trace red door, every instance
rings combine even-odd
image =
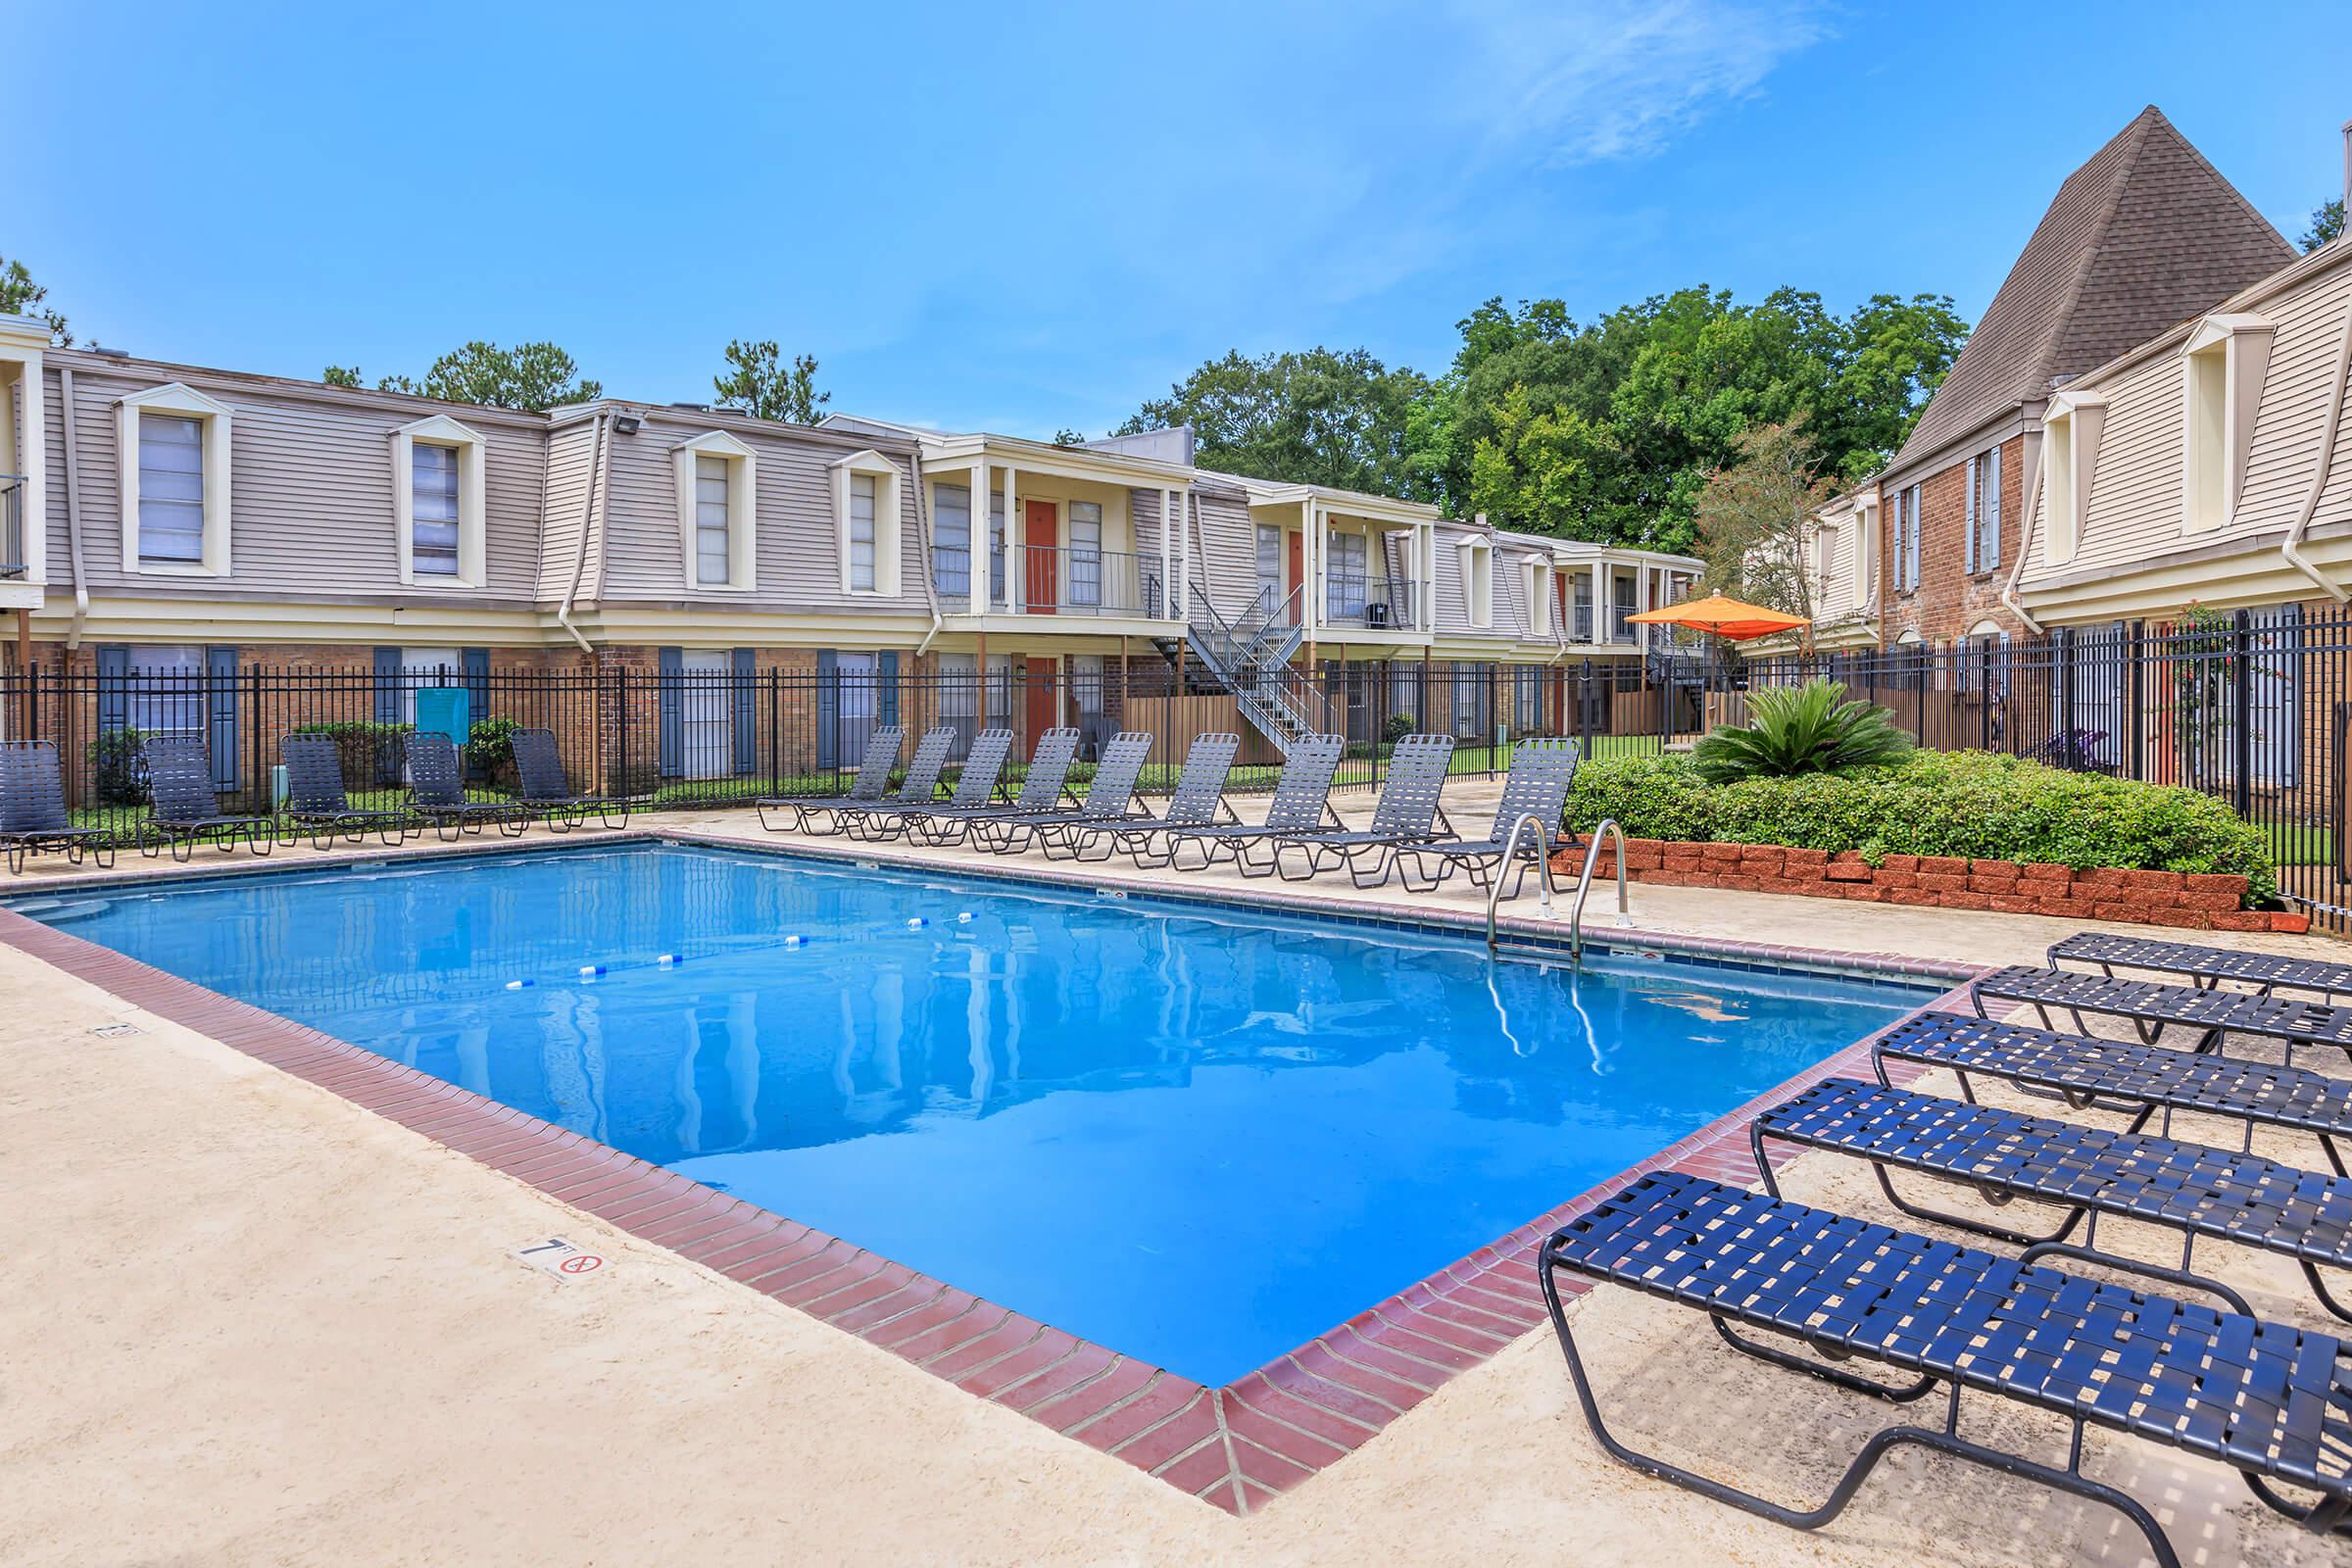
[[[1059,707],[1055,661],[1050,658],[1029,658],[1027,662],[1027,689],[1026,717],[1028,746],[1033,750],[1040,736],[1057,723]]]
[[[1058,575],[1057,507],[1054,502],[1033,500],[1024,502],[1025,561],[1024,596],[1029,612],[1049,614],[1056,613]]]
[[[1288,535],[1288,570],[1290,597],[1287,602],[1287,621],[1295,625],[1299,621],[1301,608],[1304,602],[1302,553],[1303,533],[1292,530]]]

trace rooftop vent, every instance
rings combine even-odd
[[[128,350],[122,348],[103,346],[93,341],[87,345],[89,352],[109,359],[127,360],[130,356]]]

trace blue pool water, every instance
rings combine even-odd
[[[19,901],[23,912],[687,1174],[1083,1337],[1213,1385],[1241,1375],[1647,1155],[1925,999],[1906,989],[1679,962],[1490,960],[1476,942],[1180,904],[1119,901],[695,848],[642,845],[226,879],[84,898]]]

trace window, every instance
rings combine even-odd
[[[199,741],[205,738],[205,695],[206,673],[201,649],[191,646],[154,646],[129,649],[130,677],[125,704],[126,726],[146,738]]]
[[[459,565],[459,455],[456,449],[415,442],[412,446],[411,482],[412,505],[411,553],[413,573],[421,575],[455,576]]]
[[[1591,570],[1580,570],[1574,573],[1573,635],[1574,640],[1581,643],[1595,642],[1594,624],[1593,574]]]
[[[1914,484],[1896,492],[1894,514],[1894,584],[1897,592],[1914,592],[1919,585],[1922,485]]]
[[[676,702],[682,756],[680,760],[683,776],[692,779],[719,778],[733,773],[733,664],[730,653],[724,650],[706,651],[686,650],[680,656]]]
[[[933,524],[932,578],[934,590],[944,598],[961,602],[969,599],[971,584],[971,507],[969,486],[939,483],[933,487]]]
[[[1838,528],[1822,524],[1818,528],[1815,540],[1814,586],[1815,610],[1817,613],[1830,609],[1829,599],[1839,534]]]
[[[841,590],[847,595],[896,598],[901,596],[903,578],[900,564],[901,504],[900,495],[901,470],[894,459],[869,448],[833,463]]]
[[[1632,571],[1619,571],[1611,573],[1611,603],[1608,626],[1608,641],[1615,643],[1629,643],[1635,641],[1636,629],[1629,617],[1637,612],[1637,579]]]
[[[229,567],[229,477],[231,415],[225,406],[179,382],[124,396],[118,405],[122,563],[125,573],[225,574]]]
[[[2002,452],[1997,446],[1970,460],[1967,466],[1967,502],[1966,569],[1971,575],[1996,569],[2000,562],[2001,473]]]
[[[2183,532],[2223,527],[2235,517],[2271,352],[2274,324],[2257,316],[2227,313],[2202,318],[2184,345]]]
[[[699,454],[695,458],[696,582],[717,584],[728,582],[731,571],[731,545],[729,521],[729,466],[725,458]]]
[[[1493,615],[1492,547],[1483,541],[1467,541],[1461,552],[1460,559],[1467,614],[1470,625],[1479,628],[1491,627]]]
[[[2096,394],[2062,392],[2053,399],[2045,417],[2040,480],[2042,524],[2039,534],[2044,564],[2059,565],[2071,563],[2079,548],[2094,480],[2106,401]]]
[[[1482,741],[1492,732],[1487,710],[1492,694],[1489,676],[1490,665],[1482,662],[1456,662],[1452,664],[1450,731],[1458,740]]]
[[[1389,717],[1393,719],[1400,716],[1408,720],[1410,728],[1420,729],[1425,707],[1422,697],[1422,668],[1421,664],[1397,661],[1389,664]]]
[[[1363,618],[1367,600],[1368,564],[1368,541],[1361,533],[1333,533],[1329,535],[1330,558],[1326,569],[1327,577],[1328,616],[1334,620],[1354,620]]]
[[[1100,608],[1102,604],[1102,574],[1103,568],[1102,509],[1099,503],[1075,501],[1068,503],[1069,580],[1066,586],[1066,601],[1073,607]]]
[[[1285,530],[1277,525],[1260,523],[1255,526],[1255,566],[1259,595],[1269,606],[1281,605],[1285,597],[1285,574],[1284,564]]]
[[[850,478],[850,589],[870,592],[875,588],[876,502],[876,477],[867,473],[853,473]]]
[[[1544,669],[1535,665],[1521,665],[1513,667],[1513,729],[1516,734],[1525,735],[1539,733],[1544,729]]]
[[[673,447],[685,583],[689,590],[749,592],[757,587],[757,456],[748,445],[725,431],[710,431]]]
[[[434,416],[399,427],[391,432],[396,556],[401,583],[480,586],[484,580],[486,555],[484,539],[484,437],[448,416]]]
[[[1081,744],[1087,755],[1098,755],[1112,731],[1105,715],[1104,659],[1100,655],[1072,655],[1068,662],[1070,687],[1077,726],[1081,734]]]

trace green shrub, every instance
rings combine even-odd
[[[1846,699],[1842,683],[1817,679],[1796,687],[1760,687],[1749,692],[1750,725],[1720,727],[1699,740],[1692,755],[1699,773],[1713,783],[1729,783],[1747,778],[1842,772],[1894,761],[1913,751],[1913,740],[1896,728],[1888,711],[1864,701]]]
[[[1417,720],[1413,714],[1404,712],[1392,713],[1384,725],[1383,740],[1392,745],[1415,731]]]
[[[344,782],[351,788],[370,787],[382,777],[396,777],[401,762],[404,738],[414,728],[414,724],[366,721],[309,722],[295,727],[292,734],[325,734],[334,740]]]
[[[2245,875],[2255,901],[2273,900],[2278,889],[2266,836],[2220,801],[2196,791],[2072,772],[1994,754],[1918,752],[1898,762],[1840,775],[1818,773],[1711,785],[1692,760],[1666,755],[1596,759],[1578,768],[1564,824],[1579,834],[1613,816],[1629,837],[1767,844],[1862,854],[1874,863],[1892,854],[2052,862],[2080,869],[2118,867]]]
[[[145,769],[141,765],[141,751],[147,739],[146,731],[124,728],[100,735],[86,744],[85,755],[92,765],[94,790],[98,804],[117,806],[142,806],[148,801]]]
[[[513,761],[513,735],[522,727],[516,720],[506,717],[493,717],[472,721],[464,750],[464,761],[468,771],[502,787],[511,786],[514,780]]]

